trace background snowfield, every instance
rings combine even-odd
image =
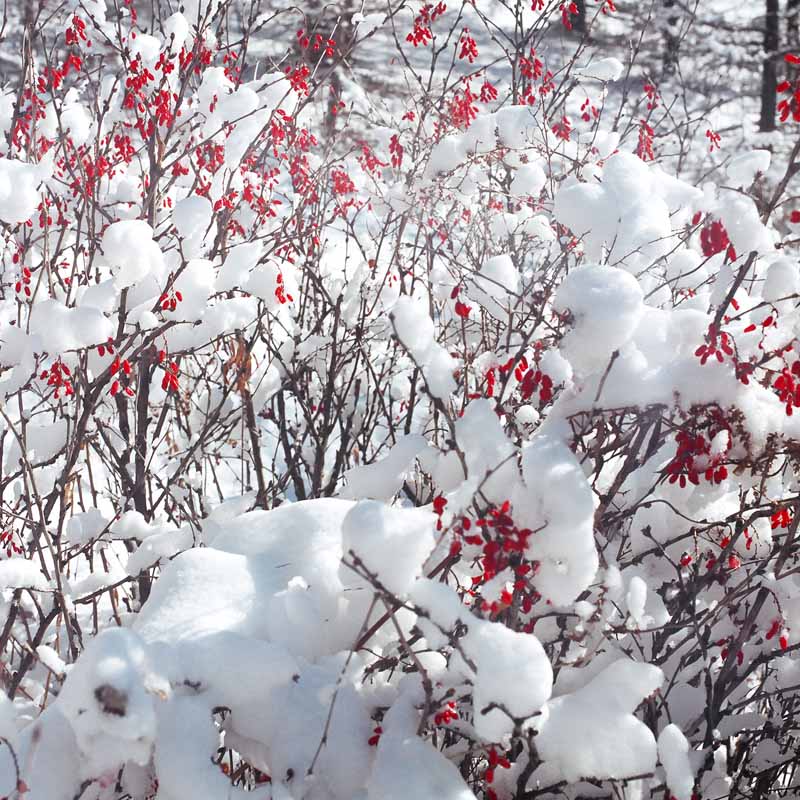
[[[797,753],[800,652],[800,239],[800,51],[795,0],[758,3],[601,0],[356,1],[283,3],[276,0],[26,0],[4,5],[0,33],[0,797],[12,800],[451,800],[783,798],[800,793]]]

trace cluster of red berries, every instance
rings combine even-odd
[[[462,35],[460,41],[461,47],[458,58],[462,60],[466,58],[471,65],[479,55],[477,44],[474,38],[471,36],[468,28],[463,28]]]
[[[448,701],[442,709],[434,715],[434,725],[447,725],[451,722],[458,719],[457,705],[455,701]]]
[[[800,407],[800,360],[795,362],[790,368],[784,367],[773,384],[773,388],[777,391],[780,401],[785,404],[785,411],[788,416],[792,416],[794,407]]]
[[[727,467],[721,462],[722,454],[711,454],[711,441],[702,434],[683,429],[677,432],[676,437],[678,448],[675,456],[665,469],[670,484],[679,483],[681,488],[686,487],[687,481],[695,486],[699,486],[701,474],[710,483],[720,483],[728,477]],[[705,465],[700,467],[698,461],[706,461]],[[731,448],[729,440],[726,450]]]
[[[66,44],[70,46],[78,46],[81,41],[88,41],[85,31],[86,24],[81,18],[74,14],[71,25],[66,28],[65,35]]]
[[[653,129],[646,119],[641,119],[639,123],[638,140],[636,151],[636,155],[643,161],[651,161],[655,160],[654,148],[653,147],[655,134]]]
[[[782,508],[771,515],[771,526],[772,530],[788,528],[793,520],[792,516],[788,508]]]
[[[310,49],[315,52],[323,50],[325,55],[329,57],[333,56],[336,44],[334,39],[326,39],[319,33],[309,36],[304,29],[298,29],[296,35],[298,46],[302,49]]]
[[[765,636],[765,640],[772,640],[780,631],[780,635],[778,640],[780,648],[783,650],[787,649],[788,645],[788,634],[783,628],[783,620],[779,618],[775,618],[772,622],[770,627]]]
[[[741,561],[738,556],[734,554],[730,554],[728,557],[728,567],[732,570],[738,569],[741,565]],[[728,547],[731,541],[731,537],[725,534],[720,540],[719,545],[722,550]],[[752,543],[752,540],[746,538],[748,550]]]
[[[453,538],[450,548],[451,555],[459,555],[464,545],[479,546],[482,554],[479,558],[482,573],[472,578],[472,595],[478,586],[490,580],[507,567],[512,566],[511,559],[513,554],[523,555],[528,545],[528,540],[534,531],[518,527],[510,516],[511,502],[507,500],[500,507],[491,507],[485,516],[473,522],[469,517],[464,516],[452,525]],[[540,596],[530,589],[526,581],[527,576],[535,573],[535,565],[515,557],[513,568],[516,578],[512,588],[520,594],[522,612],[528,614]],[[511,591],[504,589],[501,593],[500,602],[482,602],[482,611],[496,613],[510,605],[513,599]],[[442,495],[433,499],[433,511],[439,517],[436,530],[443,530],[442,516],[448,501]],[[471,532],[474,525],[478,532]]]
[[[307,96],[309,93],[309,88],[307,80],[311,73],[309,66],[305,64],[299,64],[293,67],[286,65],[284,71],[289,82],[293,90],[299,94]]]
[[[30,287],[32,274],[30,269],[27,267],[23,267],[19,278],[15,284],[15,290],[17,294],[24,293],[26,297],[31,297],[31,291]]]
[[[717,556],[715,555],[713,551],[709,550],[706,554],[707,558],[705,565],[705,569],[710,572],[712,570],[717,566],[718,560]],[[741,560],[734,554],[728,555],[727,564],[727,568],[732,571],[738,569],[741,565]]]
[[[492,367],[486,371],[486,397],[490,398],[494,396],[496,380],[496,371],[494,367]],[[475,397],[480,397],[480,394],[476,394]]]
[[[54,394],[54,398],[58,399],[62,389],[67,397],[74,394],[71,378],[71,372],[68,366],[62,363],[58,358],[49,368],[42,371],[40,375],[40,379],[47,380],[47,385],[55,388]]]
[[[718,558],[713,550],[707,549],[704,555],[706,559],[705,564],[705,570],[710,571],[718,564]],[[741,560],[737,554],[731,552],[727,559],[727,568],[731,571],[739,569],[742,564]],[[685,551],[680,560],[681,566],[688,567],[693,561],[692,555]],[[729,535],[723,535],[719,542],[719,548],[724,551],[730,545],[731,539]],[[746,528],[743,532],[747,550],[751,549],[753,541],[749,532]]]
[[[553,397],[553,382],[550,376],[538,369],[529,369],[524,375],[520,385],[520,390],[523,398],[527,399],[538,389],[540,403],[545,404],[551,401]]]
[[[488,766],[484,774],[484,778],[487,784],[493,783],[497,768],[510,769],[511,764],[508,758],[498,753],[494,748],[490,748],[487,753]],[[486,793],[487,800],[497,800],[497,794],[493,789],[489,788]]]
[[[287,292],[286,292],[282,273],[278,273],[276,280],[275,296],[281,304],[285,304],[287,302],[293,302],[293,296]]]
[[[390,139],[389,148],[390,158],[392,167],[399,168],[402,164],[404,149],[400,142],[397,134],[393,134]]]
[[[728,260],[735,261],[737,257],[736,252],[731,244],[726,230],[721,221],[710,221],[701,229],[700,236],[701,249],[705,257],[709,258],[718,253],[725,251]],[[693,218],[693,224],[698,224],[702,216],[699,211]]]
[[[800,81],[793,81],[785,80],[776,86],[776,90],[778,94],[785,94],[789,96],[780,101],[777,106],[781,122],[786,122],[791,115],[794,122],[800,121]],[[784,58],[786,62],[794,66],[800,65],[800,56],[792,54],[786,54]]]
[[[435,6],[432,4],[425,4],[421,9],[414,21],[412,30],[405,39],[415,47],[420,45],[425,46],[432,40],[433,36],[430,25],[437,17],[442,15],[446,10],[446,4],[443,2],[438,2]]]
[[[721,639],[716,642],[717,646],[721,647],[720,657],[724,663],[727,659],[729,654],[728,639]],[[742,650],[738,650],[736,656],[737,664],[741,666],[743,664],[744,654]]]
[[[179,388],[178,376],[179,374],[179,368],[177,363],[171,361],[164,367],[164,375],[162,379],[161,386],[162,390],[169,392],[170,391],[178,392]],[[163,364],[166,360],[166,351],[160,349],[159,354],[159,363]]]
[[[596,119],[599,118],[599,111],[595,105],[591,101],[589,97],[587,97],[582,104],[580,108],[581,114],[581,119],[585,122],[590,122],[592,118]]]
[[[461,289],[461,286],[456,286],[452,289],[450,297],[455,300],[455,311],[456,315],[463,319],[467,319],[471,313],[472,307],[467,305],[461,301],[457,299]]]
[[[127,359],[121,359],[117,354],[109,368],[109,372],[112,377],[121,372],[126,376],[132,375],[132,366]],[[111,384],[110,391],[111,396],[115,396],[123,387],[125,393],[129,396],[133,396],[134,392],[130,386],[122,386],[119,379],[115,379]]]
[[[333,191],[336,196],[354,194],[356,190],[355,184],[344,169],[339,168],[332,169],[330,174],[331,178]]]
[[[97,348],[98,354],[100,357],[104,357],[107,351],[110,355],[114,355],[115,351],[114,343],[112,338],[109,338],[106,344],[100,344]]]
[[[733,358],[735,354],[732,345],[733,341],[730,335],[726,331],[718,332],[715,325],[710,323],[706,337],[706,342],[698,347],[695,352],[695,356],[700,357],[701,365],[705,365],[708,360],[713,356],[721,364],[724,360],[725,355]]]
[[[562,23],[566,29],[571,31],[573,27],[571,17],[579,14],[579,10],[577,4],[574,2],[565,3],[567,2],[561,4],[560,9],[561,11]]]
[[[0,533],[0,548],[4,547],[7,558],[11,558],[13,554],[19,555],[23,552],[21,547],[17,543],[13,541],[14,532],[11,530],[5,530]]]
[[[712,152],[716,149],[720,149],[721,135],[711,129],[707,129],[705,135],[709,142],[709,152]]]
[[[162,294],[160,298],[160,306],[162,311],[175,311],[178,302],[182,302],[183,298],[181,291],[174,290],[169,293]]]

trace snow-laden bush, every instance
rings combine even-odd
[[[19,84],[0,96],[2,277],[0,365],[2,672],[0,795],[35,800],[217,800],[234,797],[357,800],[571,797],[716,797],[796,791],[793,762],[800,634],[797,571],[800,356],[797,266],[779,214],[800,148],[769,190],[748,191],[771,166],[766,151],[736,154],[727,186],[675,178],[649,121],[620,126],[628,94],[611,91],[626,67],[577,43],[564,55],[555,44],[577,10],[518,2],[493,21],[487,4],[408,3],[337,18],[331,30],[289,8],[272,15],[255,3],[195,0],[179,10],[84,2],[30,12]],[[353,63],[393,51],[382,94],[354,80]],[[595,25],[616,10],[608,0],[598,5]],[[652,112],[659,100],[649,85],[643,94]]]

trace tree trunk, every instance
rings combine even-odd
[[[798,33],[799,34],[800,0],[787,0],[787,45],[793,49],[797,49],[800,44]]]
[[[581,32],[585,32],[587,27],[586,12],[586,5],[585,0],[575,0],[578,11],[576,16],[573,19],[573,26],[576,31]],[[796,1],[800,3],[800,0]]]
[[[664,0],[664,8],[666,12],[666,17],[664,31],[664,48],[662,66],[662,75],[669,76],[673,75],[677,72],[680,40],[678,31],[679,19],[677,12],[677,4],[676,0]]]
[[[766,0],[766,11],[763,43],[764,47],[764,57],[762,73],[761,100],[761,108],[759,128],[761,132],[775,131],[777,68],[776,54],[779,46],[779,0]]]

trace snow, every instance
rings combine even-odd
[[[744,255],[754,252],[769,254],[774,252],[774,238],[761,221],[757,208],[753,199],[733,190],[724,188],[720,190],[718,213],[726,229],[731,242],[738,253]]]
[[[102,773],[119,767],[129,760],[143,765],[149,760],[157,729],[156,704],[159,694],[166,694],[169,686],[152,675],[143,643],[133,632],[123,629],[109,629],[91,641],[83,657],[70,672],[59,697],[59,706],[73,729],[77,745],[83,756],[86,775]]]
[[[524,720],[533,716],[550,697],[553,675],[550,662],[539,640],[534,636],[513,631],[498,623],[472,624],[465,642],[465,651],[475,662],[476,674],[473,682],[476,713],[474,722],[476,733],[488,742],[498,742],[513,732],[516,720]],[[490,708],[494,703],[500,708]]]
[[[572,602],[594,579],[598,566],[598,558],[593,534],[594,502],[591,489],[580,465],[567,447],[557,439],[537,435],[522,451],[522,468],[525,486],[515,498],[514,506],[524,524],[536,533],[529,540],[527,555],[540,564],[535,580],[537,590],[554,603],[562,605]]]
[[[570,312],[573,326],[562,341],[560,350],[576,371],[584,374],[600,370],[606,366],[611,355],[631,339],[643,310],[643,292],[636,278],[621,269],[597,265],[586,265],[571,272],[558,288],[554,301],[554,308],[561,312]]]
[[[453,358],[434,338],[434,325],[421,299],[402,296],[397,299],[390,313],[390,318],[398,338],[418,365],[422,368],[432,395],[440,399],[445,399],[455,390],[456,386],[453,376],[456,362]]]
[[[153,230],[144,220],[124,220],[112,224],[105,231],[102,242],[102,251],[107,263],[114,268],[115,282],[116,286],[121,289],[134,285],[152,273],[160,277],[164,267],[162,254],[157,244],[153,240]]]
[[[506,315],[506,309],[513,298],[519,291],[520,285],[519,272],[515,266],[510,255],[504,254],[490,258],[484,262],[474,278],[470,296],[495,316],[502,317]]]
[[[743,153],[731,159],[728,163],[726,169],[732,185],[746,188],[750,186],[758,175],[766,173],[771,163],[771,153],[767,150],[753,150],[748,153]]]
[[[38,166],[11,158],[1,158],[0,163],[0,220],[11,225],[24,222],[32,216],[41,200],[38,188],[43,176]]]
[[[643,266],[667,255],[670,250],[666,243],[674,227],[670,215],[683,208],[690,207],[699,201],[702,192],[668,175],[656,167],[652,167],[631,153],[615,151],[607,160],[598,177],[600,182],[577,182],[573,177],[564,181],[556,193],[553,212],[556,220],[569,228],[575,236],[580,238],[588,261],[601,262],[607,254],[612,257],[612,263],[622,260],[630,267],[639,264]]]
[[[145,541],[131,553],[126,564],[126,572],[132,575],[137,574],[159,563],[162,559],[166,560],[191,547],[195,541],[191,531],[187,526],[176,530],[163,530],[159,532],[154,532],[148,529]],[[132,537],[115,533],[115,538],[128,539]]]
[[[256,590],[256,579],[245,557],[208,550],[188,550],[171,561],[156,583],[148,603],[137,618],[135,628],[147,641],[170,641],[200,637],[221,630],[248,632],[262,629],[266,622],[266,600]]]
[[[230,250],[219,272],[215,286],[216,291],[223,291],[235,288],[244,284],[248,274],[256,264],[261,256],[262,250],[260,243],[256,242],[236,246]]]
[[[517,483],[518,470],[512,460],[514,448],[506,436],[490,402],[485,399],[477,399],[469,404],[463,415],[455,424],[458,445],[463,454],[467,469],[465,476],[458,458],[451,458],[451,464],[460,482],[466,476],[474,483],[481,482],[482,492],[491,501],[501,503],[508,498],[510,489]],[[466,486],[468,491],[474,491],[472,482]]]
[[[39,338],[42,348],[48,352],[55,353],[83,348],[107,341],[113,331],[111,323],[101,311],[95,308],[68,308],[56,300],[49,299],[36,304],[32,310],[30,322],[30,332]]]
[[[448,761],[428,744],[415,737],[400,739],[386,735],[379,744],[375,765],[370,778],[367,795],[368,800],[404,800],[410,796],[436,798],[443,800],[475,800],[475,795],[465,784],[456,766]]]
[[[512,733],[515,728],[538,713],[550,696],[553,682],[552,667],[539,640],[534,636],[513,631],[501,624],[476,619],[460,602],[448,587],[430,580],[420,580],[414,585],[412,595],[414,602],[426,611],[426,616],[442,631],[454,630],[458,624],[466,625],[468,629],[461,651],[467,661],[462,668],[471,677],[476,711],[474,722],[476,733],[488,742],[499,742]],[[441,634],[423,623],[428,642],[435,643]]]
[[[189,239],[203,235],[211,223],[212,213],[211,203],[206,198],[195,195],[190,195],[176,203],[172,215],[172,221],[181,237]]]
[[[668,724],[658,736],[658,751],[659,759],[666,772],[667,784],[672,795],[678,800],[691,800],[694,784],[694,773],[689,758],[689,744],[679,727],[674,724]]]
[[[576,74],[581,77],[592,78],[600,81],[607,82],[617,81],[621,76],[624,70],[624,65],[616,58],[611,57],[593,60],[588,66],[577,69]]]
[[[39,565],[22,557],[0,561],[0,589],[17,589],[26,588],[38,591],[46,591],[52,588],[50,583],[43,574]]]
[[[399,297],[391,312],[392,321],[399,340],[406,346],[413,357],[419,360],[423,359],[433,341],[434,331],[434,325],[421,301],[406,297]]]
[[[78,513],[71,517],[67,525],[67,532],[68,538],[71,544],[76,544],[83,545],[100,536],[107,527],[108,521],[99,509],[93,508],[83,513]]]
[[[159,777],[159,794],[170,800],[177,800],[185,790],[187,774],[192,776],[193,794],[200,800],[211,800],[229,793],[230,783],[212,761],[218,742],[218,736],[210,721],[209,709],[202,703],[190,697],[181,697],[175,699],[159,712],[158,721],[160,734],[154,756],[154,761]]]
[[[767,268],[762,294],[765,301],[774,303],[797,293],[800,288],[800,276],[797,265],[793,262],[784,258],[778,258]]]
[[[645,610],[647,598],[647,584],[640,576],[633,576],[629,582],[626,600],[632,623],[638,627],[645,627],[647,622],[645,614]]]
[[[410,472],[414,460],[427,446],[427,440],[422,436],[413,434],[399,438],[386,456],[379,461],[368,465],[361,465],[354,467],[346,473],[347,486],[342,493],[343,497],[358,499],[374,499],[390,501],[401,488],[405,476]]]
[[[92,125],[92,121],[86,109],[76,102],[65,107],[61,114],[61,127],[64,132],[69,135],[75,145],[78,146],[85,144],[90,137]]]
[[[394,509],[376,501],[364,500],[355,505],[344,518],[342,525],[342,546],[345,564],[351,563],[356,572],[363,570],[376,577],[381,585],[396,595],[403,596],[408,592],[414,581],[421,573],[423,564],[434,547],[434,517],[429,511],[422,509],[406,510]]]
[[[24,443],[26,448],[25,455],[34,464],[42,464],[54,457],[64,445],[67,440],[69,428],[66,420],[60,419],[48,425],[32,423],[26,426]],[[9,469],[18,463],[22,455],[20,443],[15,438],[6,452],[6,464]]]
[[[58,708],[46,709],[34,725],[27,726],[20,734],[15,744],[17,755],[23,757],[25,766],[24,780],[28,790],[25,794],[27,800],[73,800],[81,781],[79,755],[73,731],[68,721]],[[5,747],[0,753],[0,764],[3,770],[3,791],[13,793],[15,768]]]
[[[515,170],[513,179],[511,183],[510,190],[513,195],[538,197],[547,182],[547,177],[541,165],[537,163],[529,163],[523,165]]]
[[[649,773],[655,769],[657,752],[656,741],[650,729],[632,713],[641,702],[651,696],[662,685],[663,673],[657,667],[620,658],[607,667],[587,684],[573,692],[554,698],[548,702],[538,728],[537,748],[549,777],[574,782],[586,778],[611,778],[622,779]]]
[[[36,653],[40,661],[51,671],[59,677],[63,677],[66,672],[66,664],[54,649],[46,645],[41,645],[36,648]]]
[[[142,540],[148,538],[154,531],[140,512],[133,510],[128,510],[121,515],[109,525],[109,529],[114,538],[123,539],[138,539]]]
[[[307,668],[285,688],[270,693],[264,738],[268,744],[271,766],[276,774],[298,776],[289,784],[302,786],[303,777],[307,775],[323,733],[329,710],[333,701],[328,744],[322,749],[315,767],[315,773],[334,798],[350,798],[363,788],[369,777],[371,755],[368,740],[373,727],[361,697],[348,680],[340,686],[334,702],[332,697],[337,673],[341,667],[341,660]]]
[[[309,658],[346,646],[362,622],[368,600],[364,591],[348,590],[359,585],[351,571],[342,565],[342,526],[354,504],[343,500],[319,500],[288,505],[268,512],[250,512],[226,522],[221,530],[218,523],[210,522],[208,531],[211,547],[187,550],[170,561],[155,584],[149,601],[137,618],[134,628],[149,642],[176,643],[227,631],[280,643],[291,651]],[[420,512],[417,525],[425,519],[426,512]]]

